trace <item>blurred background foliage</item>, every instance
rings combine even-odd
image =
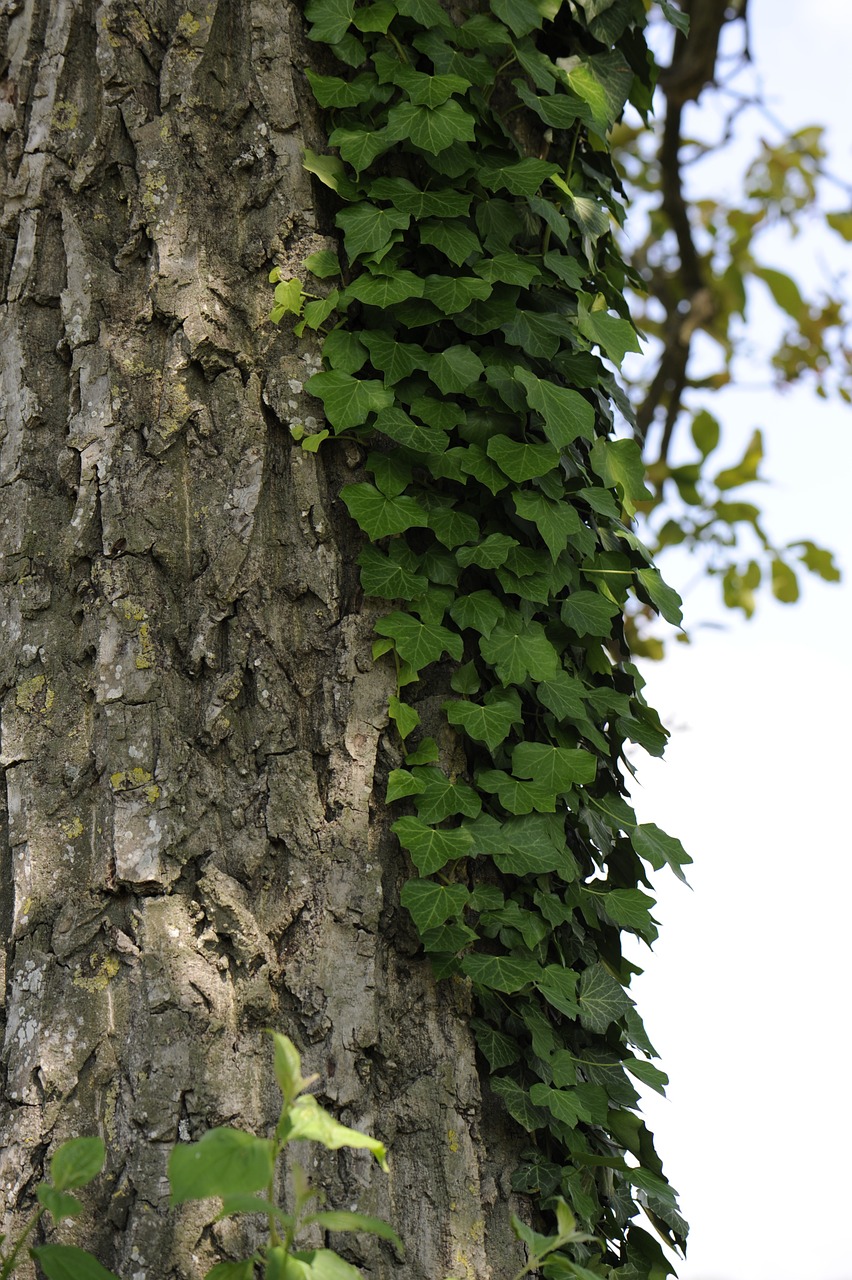
[[[719,581],[723,603],[751,618],[762,590],[788,605],[799,599],[801,574],[810,572],[831,583],[841,578],[831,552],[811,537],[788,542],[766,528],[755,487],[771,469],[772,422],[755,428],[737,460],[727,464],[724,389],[744,383],[777,391],[806,382],[818,397],[852,401],[852,333],[843,276],[824,262],[817,277],[804,255],[798,275],[788,250],[777,263],[780,227],[790,241],[820,225],[839,248],[852,239],[852,188],[828,169],[823,129],[816,124],[788,132],[761,96],[758,65],[752,61],[747,0],[681,0],[676,28],[660,12],[652,17],[652,41],[660,68],[653,132],[637,118],[616,126],[616,157],[633,202],[626,256],[642,289],[631,296],[632,313],[647,340],[645,358],[630,366],[631,400],[637,407],[634,434],[643,447],[652,495],[640,508],[643,536],[666,572],[665,551],[678,546],[695,556],[697,569]],[[663,644],[650,609],[640,610],[627,620],[632,649],[642,657],[663,657]],[[743,162],[743,134],[752,140],[753,154]],[[712,194],[722,186],[737,197]],[[720,163],[725,164],[725,182],[719,183]]]

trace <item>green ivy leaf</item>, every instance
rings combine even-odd
[[[536,961],[509,956],[496,956],[473,953],[463,959],[461,969],[475,984],[500,992],[511,994],[536,981],[542,971]]]
[[[511,550],[519,545],[517,539],[505,534],[494,533],[489,535],[476,545],[472,547],[460,548],[456,553],[456,557],[460,565],[465,568],[474,563],[483,568],[497,568],[504,564]]]
[[[530,1133],[548,1126],[548,1113],[532,1103],[528,1091],[520,1086],[511,1077],[495,1076],[490,1080],[490,1086],[493,1092],[502,1098],[508,1112],[522,1126]]]
[[[313,24],[308,37],[313,40],[331,44],[335,44],[343,39],[354,17],[355,0],[310,0],[305,9],[305,17]]]
[[[552,964],[545,966],[536,984],[548,1003],[570,1018],[574,1019],[580,1016],[580,1008],[577,997],[577,987],[579,976],[574,970],[561,965]]]
[[[380,178],[370,184],[370,193],[372,197],[391,201],[399,212],[413,216],[419,223],[428,218],[451,219],[468,216],[472,195],[452,188],[422,191],[406,178]],[[438,78],[424,76],[424,80],[432,81]]]
[[[58,1147],[51,1158],[50,1165],[50,1173],[52,1182],[57,1191],[68,1191],[86,1186],[101,1172],[105,1158],[105,1147],[101,1138],[92,1136],[69,1139]]]
[[[520,1058],[520,1050],[517,1042],[507,1035],[478,1018],[474,1018],[469,1022],[475,1034],[478,1047],[487,1059],[492,1072],[511,1065]]]
[[[412,527],[423,527],[428,523],[426,514],[414,498],[406,496],[389,497],[367,482],[345,486],[340,495],[350,514],[369,537],[374,540],[403,532]]]
[[[528,675],[538,680],[546,680],[554,676],[560,668],[558,653],[547,637],[541,624],[517,618],[497,625],[491,635],[480,640],[479,647],[484,659],[494,667],[502,685],[522,684]]]
[[[579,437],[591,441],[595,441],[595,412],[593,407],[579,392],[557,386],[551,382],[538,378],[520,366],[514,369],[515,376],[526,388],[528,406],[543,415],[546,435],[552,444],[558,448],[566,447]]]
[[[490,592],[483,589],[457,598],[450,608],[450,615],[461,629],[472,629],[485,636],[490,635],[497,623],[504,616],[505,606]]]
[[[389,111],[386,135],[392,142],[409,141],[416,147],[432,155],[438,155],[457,141],[473,141],[475,137],[474,118],[454,98],[433,108],[404,101]]]
[[[433,356],[429,364],[428,371],[430,379],[446,394],[466,392],[479,379],[484,371],[483,363],[469,347],[461,345],[454,345]]]
[[[541,476],[554,469],[559,463],[559,452],[550,444],[529,444],[519,443],[500,433],[488,441],[487,453],[500,467],[510,479],[521,482]]]
[[[389,716],[396,724],[400,737],[404,740],[420,723],[420,717],[417,711],[394,695],[389,699],[388,712]]]
[[[468,889],[460,884],[441,885],[429,880],[410,880],[404,885],[400,895],[400,901],[408,910],[421,933],[461,914],[470,896]]]
[[[492,753],[503,742],[515,726],[522,723],[521,703],[517,693],[514,689],[487,691],[481,703],[464,701],[452,701],[442,704],[450,724],[464,729],[468,736],[477,741],[484,742]]]
[[[394,802],[425,791],[426,785],[422,779],[415,777],[406,770],[395,769],[389,773],[385,801],[389,804]]]
[[[591,295],[580,293],[578,297],[578,326],[580,331],[589,341],[597,344],[608,358],[619,367],[628,351],[641,352],[641,347],[635,329],[628,320],[612,316],[604,309],[594,309],[596,301]]]
[[[465,783],[451,781],[442,770],[435,766],[418,767],[416,778],[424,782],[424,788],[415,801],[418,816],[425,822],[432,824],[439,823],[450,817],[460,814],[472,818],[478,817],[482,807],[482,801],[478,794]]]
[[[563,793],[576,784],[586,785],[594,781],[596,774],[596,758],[589,751],[559,747],[533,742],[522,742],[515,747],[512,754],[512,770],[515,775],[522,778],[534,779],[549,791]]]
[[[579,636],[609,636],[612,628],[612,619],[621,613],[620,605],[596,592],[580,590],[573,592],[563,601],[560,612],[562,622]]]
[[[335,430],[343,430],[355,426],[363,425],[371,412],[375,412],[393,403],[393,394],[377,381],[356,380],[352,375],[339,370],[314,374],[305,385],[310,394],[322,400],[327,418]]]
[[[472,851],[473,837],[463,828],[432,828],[418,818],[408,816],[399,819],[394,823],[392,829],[403,847],[408,850],[414,863],[423,875],[430,875],[439,871],[449,862],[466,856]]]
[[[342,159],[359,173],[370,166],[376,158],[388,150],[396,140],[386,130],[349,129],[344,127],[337,127],[329,136],[329,144],[338,149]],[[340,190],[339,183],[336,189]]]
[[[517,491],[512,495],[515,507],[519,516],[532,522],[538,530],[549,551],[554,564],[568,545],[569,539],[581,531],[582,523],[575,509],[564,501],[554,502],[539,493],[529,490]]]
[[[464,223],[455,221],[427,221],[419,224],[418,229],[421,245],[432,245],[445,255],[454,265],[461,266],[473,255],[482,251],[479,239]]]
[[[544,181],[558,171],[558,166],[552,162],[528,158],[500,165],[483,165],[478,168],[477,175],[479,182],[490,191],[506,190],[515,195],[534,196]]]
[[[608,487],[617,489],[625,510],[631,516],[635,514],[637,503],[653,497],[645,485],[645,468],[638,445],[634,440],[619,440],[613,441],[598,439],[590,451],[590,460],[593,468]]]
[[[348,300],[354,298],[363,303],[375,306],[384,310],[407,299],[422,297],[424,292],[424,284],[420,277],[407,270],[399,270],[392,276],[363,274],[350,283],[342,297]]]
[[[602,964],[598,963],[585,968],[580,978],[578,993],[579,1015],[581,1024],[585,1029],[603,1034],[612,1023],[622,1016],[632,1003],[621,985]]]
[[[438,662],[445,652],[457,661],[462,659],[463,645],[461,636],[440,625],[420,622],[408,614],[398,611],[377,620],[375,628],[378,634],[392,638],[400,657],[417,671],[433,662]]]
[[[665,1097],[665,1089],[669,1082],[668,1076],[661,1070],[648,1061],[632,1058],[626,1058],[623,1064],[627,1071],[660,1094]]]
[[[36,1198],[39,1204],[49,1212],[57,1223],[67,1217],[75,1217],[79,1215],[83,1208],[82,1204],[74,1195],[61,1191],[46,1183],[40,1183],[36,1188]]]
[[[457,277],[430,275],[424,280],[423,296],[434,304],[445,315],[452,315],[462,311],[475,299],[483,300],[488,298],[492,291],[492,286],[477,277]]]
[[[306,68],[305,74],[309,81],[314,96],[321,107],[351,107],[370,101],[375,97],[378,82],[375,76],[369,73],[364,73],[349,81],[335,76],[325,76]]]
[[[554,813],[556,806],[556,794],[537,782],[520,781],[501,770],[492,769],[480,771],[476,776],[476,781],[479,788],[491,794],[496,794],[502,806],[510,813],[517,815],[526,815],[534,811],[541,813]]]
[[[414,572],[373,546],[368,546],[363,549],[358,558],[358,562],[361,567],[361,583],[366,594],[389,600],[399,599],[410,600],[415,599],[424,593],[428,585],[426,576]]]
[[[664,582],[658,570],[652,567],[638,570],[637,577],[649,600],[658,610],[665,620],[674,625],[679,626],[682,622],[682,600],[678,593]]]
[[[381,209],[366,200],[338,211],[335,224],[344,232],[344,245],[351,261],[362,254],[371,253],[381,249],[388,243],[394,230],[408,228],[410,221],[410,215],[397,209]]]
[[[686,881],[681,867],[693,861],[678,839],[668,835],[654,824],[642,824],[634,827],[630,834],[631,842],[637,854],[648,862],[656,871],[668,864],[679,879]]]

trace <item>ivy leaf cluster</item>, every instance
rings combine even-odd
[[[320,69],[305,72],[327,119],[330,155],[307,154],[305,167],[334,192],[343,256],[324,253],[307,266],[327,291],[299,322],[322,333],[324,369],[309,380],[333,435],[364,443],[368,477],[340,494],[367,541],[360,559],[363,590],[389,605],[376,627],[375,658],[393,654],[399,681],[389,709],[407,753],[388,779],[387,800],[406,806],[393,828],[418,874],[401,893],[439,976],[464,975],[476,993],[475,1033],[495,1092],[530,1141],[512,1185],[546,1207],[562,1195],[603,1246],[575,1243],[543,1264],[545,1274],[617,1274],[631,1280],[666,1275],[670,1268],[646,1220],[672,1245],[683,1245],[686,1227],[638,1108],[634,1079],[659,1089],[666,1082],[627,989],[635,967],[622,956],[622,933],[656,939],[648,871],[668,866],[680,877],[689,858],[677,840],[637,820],[626,796],[629,743],[661,755],[667,738],[626,650],[621,621],[630,595],[677,625],[681,601],[660,577],[629,521],[648,493],[637,445],[614,434],[619,417],[632,419],[616,370],[638,341],[623,299],[627,271],[610,230],[624,218],[607,135],[629,99],[643,113],[650,105],[653,65],[643,37],[643,0],[496,0],[449,15],[435,0],[309,0],[305,12]],[[464,777],[448,769],[432,739],[416,740],[420,717],[409,690],[427,669],[444,672],[446,717],[465,749]]]

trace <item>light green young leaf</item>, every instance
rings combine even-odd
[[[304,262],[304,266],[316,277],[322,279],[339,276],[341,272],[340,263],[337,254],[329,250],[321,250],[308,256]]]
[[[67,1191],[85,1186],[95,1178],[102,1170],[105,1158],[105,1147],[101,1138],[92,1136],[75,1138],[66,1141],[55,1151],[50,1162],[50,1172],[53,1185],[59,1191]]]
[[[404,1247],[398,1235],[388,1223],[378,1218],[349,1211],[333,1210],[324,1210],[310,1215],[303,1220],[305,1226],[315,1223],[327,1231],[345,1231],[364,1232],[376,1235],[391,1242],[400,1253],[404,1253]]]
[[[299,1140],[317,1141],[331,1151],[346,1147],[369,1150],[384,1171],[388,1172],[386,1145],[371,1136],[341,1124],[322,1108],[313,1095],[305,1094],[298,1098],[279,1127],[281,1137],[284,1141]]]
[[[274,1073],[286,1107],[290,1105],[301,1092],[311,1083],[311,1079],[303,1078],[301,1072],[301,1061],[300,1054],[291,1040],[282,1034],[270,1031],[274,1048]]]
[[[205,1273],[204,1280],[252,1280],[255,1275],[254,1261],[250,1258],[239,1262],[223,1262],[217,1263]]]
[[[673,625],[679,626],[682,622],[682,600],[678,593],[664,582],[658,570],[652,567],[638,570],[637,576],[648,597],[653,605],[657,608],[664,619]]]
[[[363,1280],[363,1273],[331,1250],[323,1249],[293,1252],[286,1260],[287,1270],[280,1276],[281,1280]],[[291,1266],[293,1261],[305,1269],[297,1272]],[[269,1280],[279,1280],[279,1277],[270,1277]]]
[[[267,1186],[272,1175],[274,1150],[274,1142],[231,1128],[214,1128],[206,1132],[198,1142],[173,1147],[168,1164],[168,1173],[171,1186],[170,1203],[173,1207],[187,1201],[217,1196],[222,1198],[259,1191]]]
[[[83,1205],[75,1196],[59,1190],[45,1183],[41,1183],[36,1188],[36,1198],[39,1204],[49,1212],[57,1223],[67,1217],[77,1217],[82,1210]]]

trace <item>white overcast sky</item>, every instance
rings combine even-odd
[[[687,596],[687,620],[724,622],[725,631],[695,627],[692,646],[672,645],[665,664],[646,666],[649,698],[675,733],[664,763],[643,762],[635,798],[639,815],[680,837],[695,858],[690,891],[658,875],[661,936],[652,955],[641,949],[645,975],[634,983],[638,1006],[672,1080],[668,1102],[650,1096],[645,1111],[693,1229],[688,1260],[677,1268],[683,1280],[852,1280],[852,1108],[849,1101],[852,999],[852,855],[849,735],[852,718],[852,502],[852,408],[820,401],[803,390],[782,396],[752,391],[717,397],[716,410],[740,451],[755,426],[765,429],[768,485],[754,495],[779,543],[806,536],[836,551],[846,579],[839,588],[808,579],[801,603],[786,607],[764,600],[750,624],[721,609],[712,590],[703,585]],[[852,183],[852,9],[845,0],[749,0],[751,47],[768,100],[787,126],[826,123],[833,169]],[[812,286],[806,244],[778,240],[762,254],[765,264],[788,270]],[[815,248],[837,270],[846,270],[852,297],[852,246],[825,235]],[[685,586],[695,568],[666,558],[661,567],[675,585]],[[711,191],[737,193],[737,169],[718,170]],[[830,190],[827,206],[849,209],[849,198]]]

